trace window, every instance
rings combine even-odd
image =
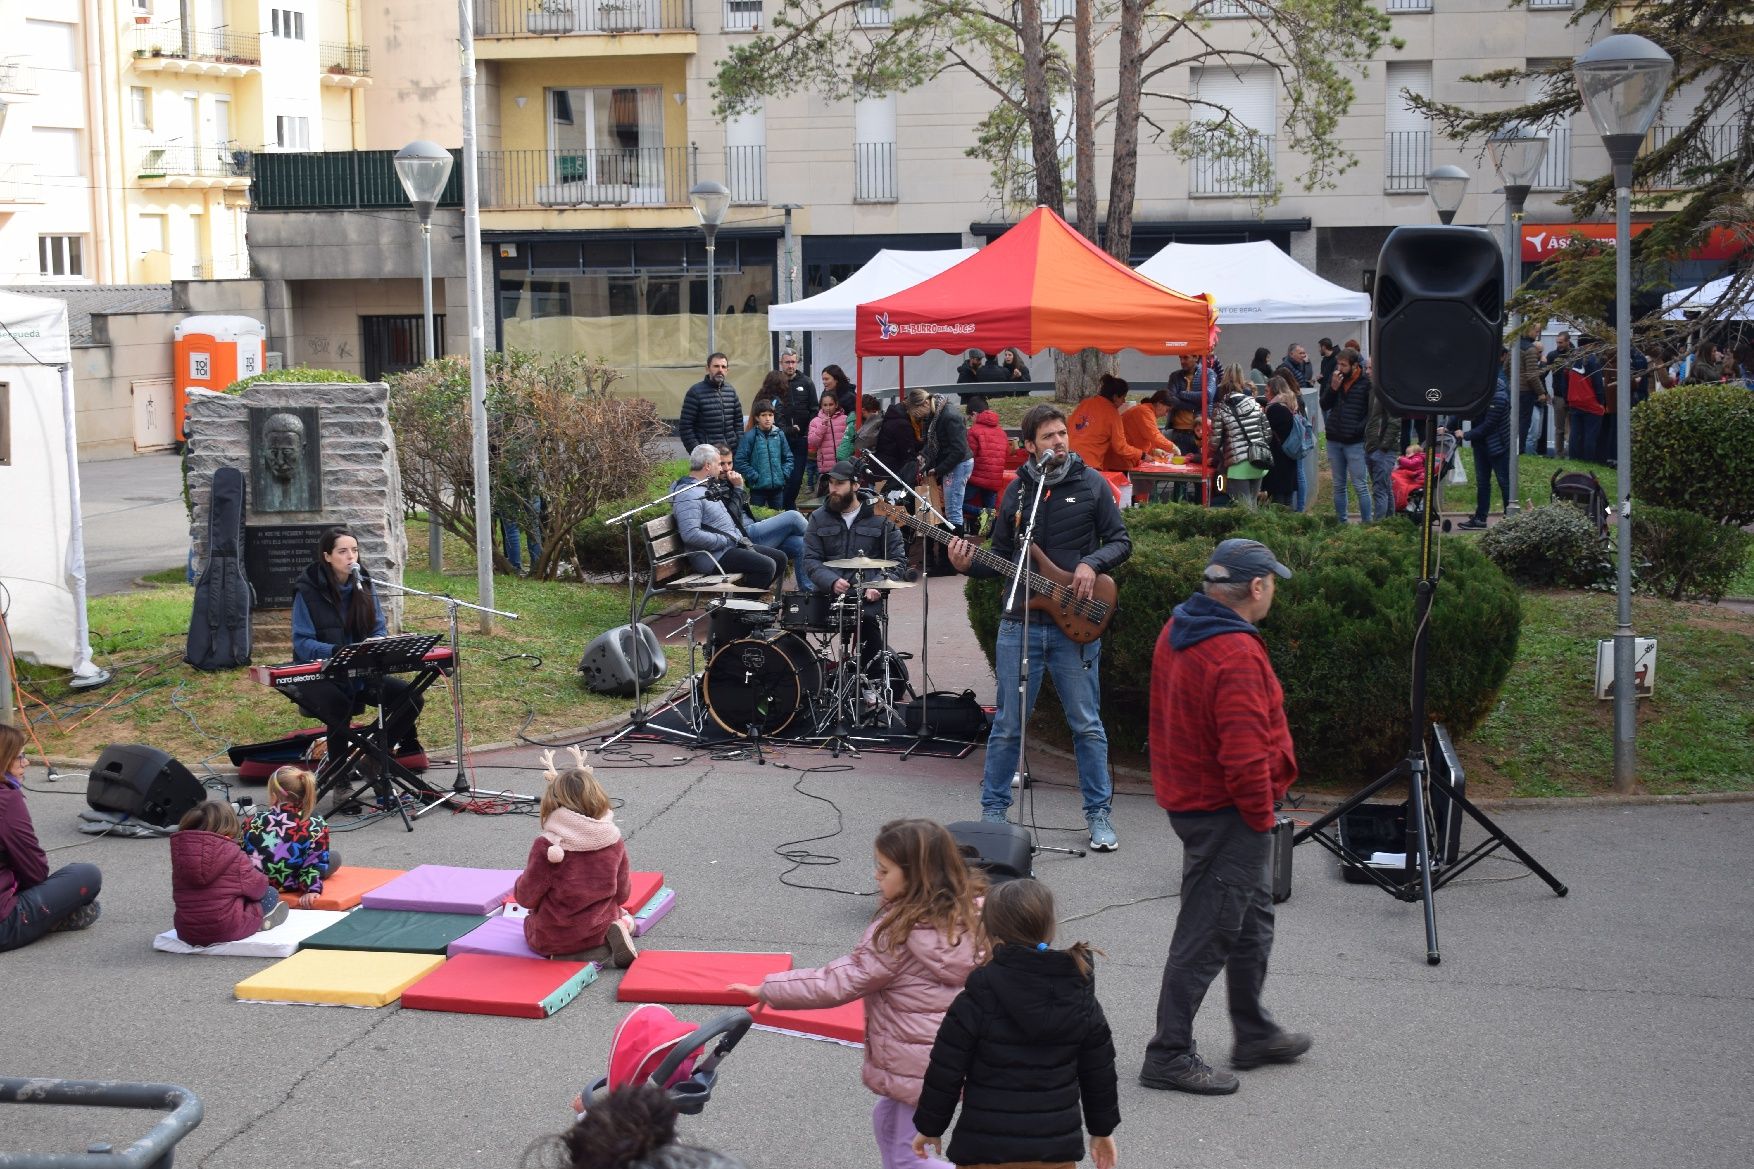
[[[39,261],[40,273],[45,276],[66,277],[81,277],[85,275],[83,268],[83,237],[78,235],[39,235]]]
[[[131,86],[129,90],[129,106],[132,126],[136,128],[152,130],[152,95],[149,87]]]
[[[895,97],[887,96],[856,101],[854,111],[855,201],[894,201],[898,198]]]
[[[856,0],[854,11],[856,25],[865,27],[888,26],[891,22],[892,5],[890,0]]]
[[[1548,147],[1542,164],[1531,182],[1532,190],[1565,190],[1570,184],[1570,137],[1569,116],[1561,115],[1554,120],[1536,127],[1547,135]],[[1569,89],[1571,59],[1529,58],[1525,68],[1530,74],[1525,83],[1524,100],[1531,103],[1543,99],[1548,85],[1547,71],[1557,69],[1557,75]]]
[[[146,214],[139,217],[136,235],[136,246],[134,250],[137,257],[166,250],[166,216],[159,214]]]
[[[763,107],[730,118],[725,125],[727,183],[732,193],[733,203],[766,203],[765,178],[765,112]]]
[[[574,88],[549,89],[550,183],[537,186],[536,201],[544,205],[575,205],[581,203],[663,203],[668,156],[663,143],[663,90],[655,87]]]
[[[752,31],[759,27],[761,19],[761,0],[725,0],[723,23],[723,31]]]
[[[301,11],[275,8],[271,10],[270,34],[275,37],[300,40],[305,40],[304,15]]]
[[[1430,99],[1432,91],[1432,68],[1430,62],[1398,62],[1388,62],[1385,72],[1385,139],[1384,190],[1392,192],[1416,192],[1423,195],[1425,175],[1430,171],[1432,138],[1428,115],[1412,106],[1409,95]]]
[[[38,69],[74,71],[78,69],[76,28],[72,24],[43,20],[26,20],[24,24],[27,55]]]
[[[137,14],[150,14],[150,0],[132,0],[132,9]]]
[[[308,150],[310,146],[310,119],[306,116],[277,115],[275,120],[276,126],[276,144],[280,149],[291,150]]]
[[[1273,188],[1273,155],[1275,123],[1274,74],[1270,68],[1232,69],[1228,67],[1194,68],[1193,83],[1196,100],[1202,103],[1193,113],[1195,131],[1204,131],[1206,146],[1192,159],[1191,195],[1252,195],[1269,193]]]
[[[1266,15],[1261,7],[1246,0],[1210,0],[1201,14],[1209,18],[1237,18]]]
[[[33,141],[37,172],[41,177],[78,177],[84,174],[80,131],[73,129],[34,127]]]

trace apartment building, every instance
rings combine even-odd
[[[773,360],[767,306],[827,287],[884,247],[939,248],[979,243],[1002,232],[1020,211],[995,195],[986,163],[965,156],[991,95],[976,79],[951,71],[922,89],[868,101],[827,102],[803,92],[726,123],[713,117],[711,81],[720,57],[764,20],[761,0],[476,0],[478,138],[490,344],[605,354],[628,371],[629,388],[670,409],[699,374],[707,345],[705,247],[686,193],[701,178],[725,181],[735,201],[717,246],[717,344],[733,356],[733,381],[749,390]],[[1338,133],[1358,162],[1329,189],[1301,189],[1302,162],[1282,140],[1282,97],[1269,70],[1178,66],[1152,85],[1221,102],[1256,134],[1274,169],[1267,183],[1214,159],[1181,160],[1147,138],[1142,142],[1133,244],[1136,262],[1171,241],[1271,240],[1332,281],[1368,289],[1380,243],[1396,224],[1435,222],[1422,182],[1431,166],[1455,162],[1474,176],[1457,223],[1498,224],[1504,205],[1482,143],[1448,143],[1404,100],[1404,90],[1489,109],[1523,98],[1463,79],[1493,69],[1573,56],[1600,32],[1570,25],[1571,0],[1384,0],[1400,41],[1353,78],[1358,97]],[[413,0],[388,0],[368,13],[363,31],[378,64],[380,84],[366,92],[362,150],[344,163],[329,155],[287,157],[257,175],[250,241],[290,361],[335,362],[341,348],[369,376],[418,361],[418,238],[389,163],[394,150],[417,137],[461,145],[455,28]],[[1602,173],[1608,159],[1583,118],[1547,126],[1551,146],[1526,214],[1524,257],[1532,261],[1569,215],[1555,201],[1575,177]],[[463,342],[462,259],[452,211],[434,227],[450,348]],[[1243,46],[1255,35],[1248,0],[1223,0],[1208,33],[1218,44]],[[879,28],[891,20],[890,0],[867,0],[856,9],[858,22]],[[1106,127],[1098,130],[1098,203],[1105,206],[1110,155]],[[1187,117],[1179,107],[1147,97],[1147,112],[1168,128]],[[1098,52],[1099,92],[1113,87],[1114,61]],[[1069,0],[1042,0],[1049,18],[1070,10]]]

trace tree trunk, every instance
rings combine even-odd
[[[1064,214],[1064,185],[1059,165],[1057,139],[1047,80],[1040,7],[1035,3],[1021,4],[1021,45],[1024,69],[1023,92],[1026,121],[1029,129],[1035,174],[1036,203]]]
[[[1094,133],[1095,123],[1094,72],[1092,42],[1092,0],[1076,0],[1074,19],[1073,112],[1075,197],[1075,226],[1082,235],[1100,246],[1097,218]],[[1093,391],[1110,362],[1098,349],[1086,348],[1074,354],[1055,354],[1056,401],[1073,405]]]
[[[1129,261],[1136,189],[1140,111],[1140,43],[1145,0],[1121,0],[1119,20],[1117,96],[1115,109],[1114,146],[1106,227],[1106,246],[1110,254],[1125,264]]]

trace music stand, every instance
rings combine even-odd
[[[347,786],[355,765],[370,759],[377,773],[364,777],[338,800],[338,806],[353,802],[367,786],[375,789],[381,799],[392,799],[408,832],[414,828],[396,788],[422,802],[439,793],[395,758],[384,730],[390,720],[384,709],[381,688],[376,688],[378,719],[367,730],[349,726],[340,745],[330,741],[327,757],[318,772],[317,801]],[[417,673],[417,678],[394,714],[399,714],[440,675],[425,664],[425,656],[443,639],[440,633],[410,633],[358,642],[339,647],[316,676],[344,687],[359,678],[369,679],[367,689],[372,689],[389,673]]]

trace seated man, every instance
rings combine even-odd
[[[904,580],[908,571],[901,533],[895,524],[877,514],[857,496],[857,471],[851,461],[842,460],[830,470],[824,503],[811,514],[804,540],[804,568],[817,590],[830,590],[837,595],[847,594],[861,583],[881,579]],[[885,591],[867,587],[863,590],[859,626],[861,667],[869,667],[884,648],[882,612]],[[860,556],[895,561],[890,569],[860,571],[829,568],[825,562]]]
[[[698,573],[741,574],[741,583],[766,590],[782,580],[787,555],[779,549],[758,544],[734,521],[730,512],[709,487],[718,478],[719,448],[711,443],[701,443],[691,451],[689,474],[672,485],[672,489],[686,488],[671,501],[679,535],[690,554],[690,565]]]
[[[788,509],[766,519],[757,519],[753,514],[743,476],[734,468],[734,455],[728,445],[719,445],[718,477],[708,489],[725,507],[733,520],[751,540],[758,544],[779,549],[789,557],[793,565],[799,592],[811,592],[814,588],[804,570],[802,559],[806,518],[796,509]]]

